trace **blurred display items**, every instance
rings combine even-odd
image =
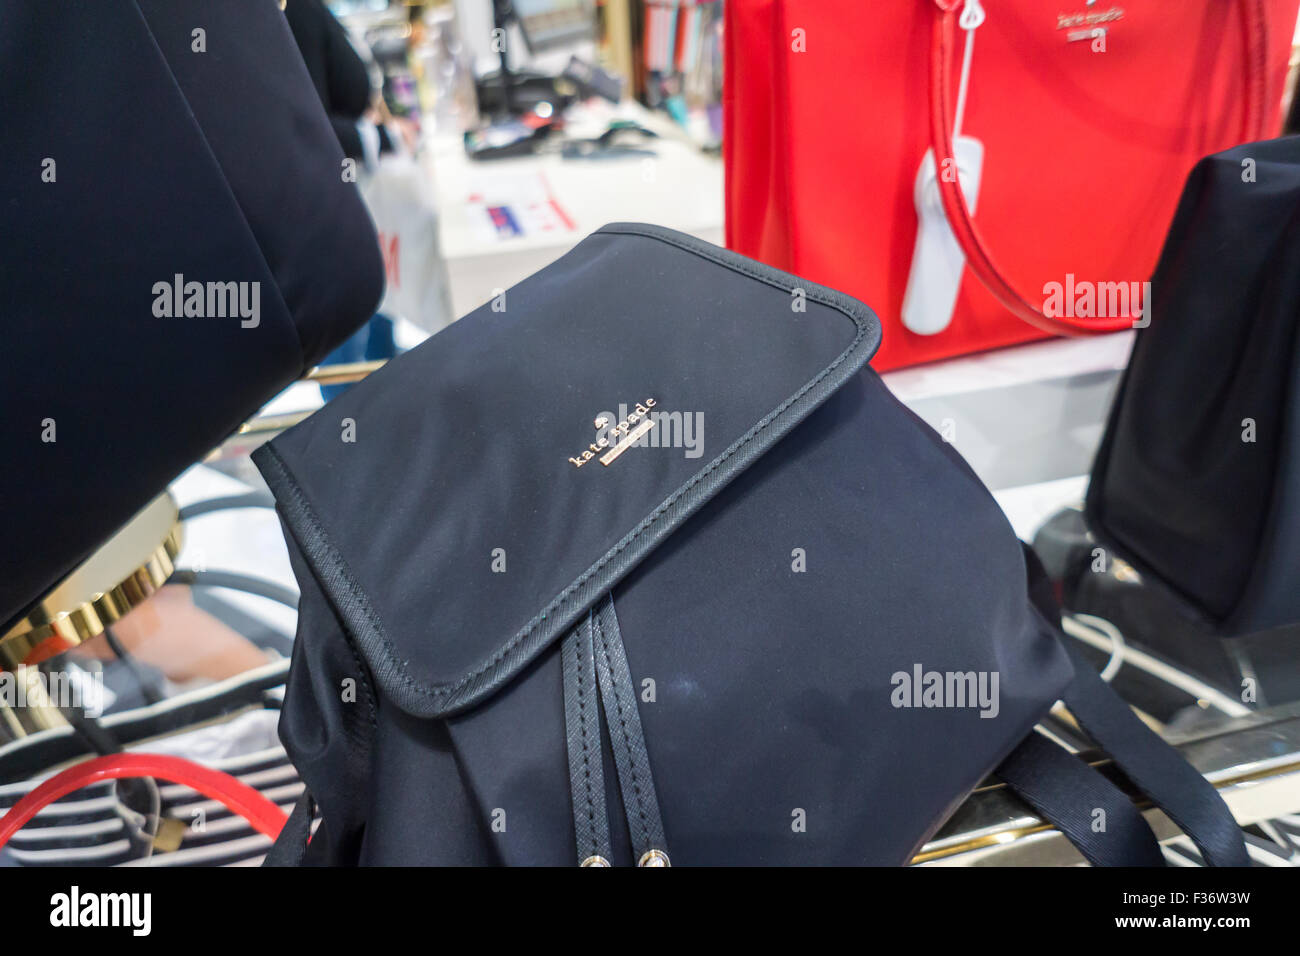
[[[593,0],[506,0],[508,5],[512,5],[530,52],[537,52],[561,46],[569,46],[577,40],[590,40],[595,34],[595,5]]]

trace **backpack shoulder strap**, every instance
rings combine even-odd
[[[995,771],[996,775],[1039,814],[1059,829],[1093,866],[1162,866],[1165,862],[1154,835],[1139,811],[1127,795],[1091,766],[1032,730]],[[1101,830],[1095,828],[1098,819],[1105,821]]]
[[[1085,732],[1110,755],[1123,774],[1179,827],[1196,845],[1210,866],[1250,866],[1242,833],[1216,789],[1168,744],[1146,726],[1087,662],[1076,657],[1076,676],[1063,699]],[[1011,789],[1064,834],[1093,865],[1158,866],[1164,862],[1152,832],[1130,799],[1095,769],[1033,731],[994,771]],[[1092,827],[1095,810],[1105,810],[1106,829],[1098,833]]]
[[[1075,654],[1076,677],[1064,695],[1064,702],[1085,732],[1110,755],[1128,779],[1193,840],[1209,866],[1250,866],[1243,835],[1218,791],[1172,747],[1145,725],[1091,666]]]
[[[1250,866],[1242,833],[1216,789],[1171,746],[1144,724],[1125,702],[1061,632],[1060,615],[1047,574],[1031,547],[1024,546],[1029,599],[1055,631],[1074,662],[1075,676],[1062,698],[1086,734],[1111,757],[1130,782],[1156,805],[1196,844],[1209,866]],[[1011,787],[1065,833],[1086,856],[1098,852],[1089,830],[1072,835],[1069,818],[1060,804],[1077,804],[1087,798],[1076,796],[1067,780],[1080,777],[1058,758],[1063,755],[1083,766],[1082,762],[1042,739],[1060,754],[1052,754],[1031,739],[1039,735],[1032,733],[996,772]],[[1032,758],[1044,761],[1041,769],[1031,774],[1024,765]],[[1086,851],[1075,837],[1092,841]],[[1003,770],[1016,779],[1008,779]]]

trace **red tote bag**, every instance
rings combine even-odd
[[[1091,334],[1130,327],[1142,314],[1137,298],[1154,265],[1187,172],[1202,155],[1277,133],[1289,53],[1300,0],[1070,0],[1058,5],[1032,0],[753,0],[726,0],[725,137],[727,243],[730,248],[861,298],[881,315],[886,334],[873,366],[884,370],[1058,334]],[[904,326],[901,317],[917,244],[916,177],[928,149],[941,169],[964,172],[933,177],[932,207],[951,231],[959,259],[943,274],[961,277],[946,326],[923,335]],[[963,194],[967,166],[953,139],[967,31],[962,25],[976,25],[960,134],[982,143],[982,170],[970,210]],[[1116,311],[1114,290],[1121,285],[1136,298]],[[916,284],[928,290],[933,272],[926,271]]]

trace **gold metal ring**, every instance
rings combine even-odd
[[[150,503],[88,559],[62,581],[0,639],[0,670],[39,662],[96,637],[159,590],[175,570],[174,560],[181,550],[183,534],[176,503],[167,493]]]

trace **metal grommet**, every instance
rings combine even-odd
[[[580,862],[580,867],[610,867],[611,865],[608,860],[599,855],[592,855]]]
[[[670,867],[671,863],[667,854],[661,850],[655,849],[650,849],[641,857],[637,864],[638,867]]]

